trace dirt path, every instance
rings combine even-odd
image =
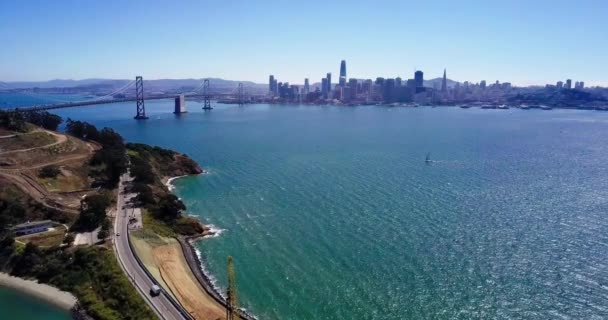
[[[0,173],[4,172],[5,173],[14,174],[24,170],[28,170],[37,169],[50,165],[57,164],[73,160],[83,159],[89,157],[90,154],[78,154],[76,155],[64,156],[59,159],[47,162],[45,162],[28,167],[6,168],[0,168]]]
[[[78,213],[77,208],[74,208],[63,205],[52,199],[49,192],[30,177],[20,174],[7,174],[3,172],[0,172],[0,181],[4,180],[20,189],[31,197],[37,202],[48,208],[74,214]]]
[[[50,165],[63,163],[71,161],[86,159],[91,155],[96,148],[89,143],[86,143],[87,149],[84,149],[81,153],[68,155],[58,155],[47,158],[39,159],[35,159],[41,161],[33,165],[27,166],[17,165],[13,167],[5,168],[0,168],[0,180],[5,180],[19,188],[29,195],[36,201],[40,203],[46,207],[74,214],[78,212],[77,208],[65,204],[62,196],[50,192],[37,181],[36,178],[31,176],[31,170],[38,169]],[[0,153],[0,155],[9,153],[24,152],[51,147],[68,141],[68,136],[45,130],[36,130],[32,132],[45,132],[56,137],[56,141],[48,145],[32,148],[8,151]]]
[[[25,152],[29,151],[43,148],[47,148],[60,144],[65,143],[67,140],[67,136],[58,134],[47,130],[35,130],[29,133],[40,132],[44,132],[51,135],[55,136],[56,140],[55,142],[42,146],[23,149],[13,150],[8,151],[0,152],[0,155],[4,154],[8,154],[21,152]]]

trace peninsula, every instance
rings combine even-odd
[[[177,152],[143,144],[126,143],[119,134],[108,128],[98,129],[89,123],[67,119],[64,133],[56,131],[63,119],[46,112],[17,113],[0,111],[0,187],[0,270],[5,280],[15,277],[32,280],[24,286],[7,285],[16,289],[35,286],[35,281],[56,288],[77,301],[70,304],[70,298],[55,299],[54,304],[71,309],[75,318],[114,319],[220,319],[226,315],[222,297],[213,289],[199,269],[189,240],[210,234],[209,229],[197,220],[184,214],[186,207],[169,189],[166,184],[170,177],[199,174],[204,171],[190,158]],[[158,285],[163,294],[153,298],[148,292],[153,285]],[[36,294],[37,290],[22,290],[53,301],[49,295]]]

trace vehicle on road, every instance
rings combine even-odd
[[[154,297],[160,295],[161,290],[159,286],[157,285],[153,285],[150,290],[150,295]]]

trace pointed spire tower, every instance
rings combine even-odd
[[[443,93],[447,92],[447,83],[446,70],[444,67],[444,70],[442,82],[441,90]]]

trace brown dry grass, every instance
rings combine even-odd
[[[154,260],[159,267],[162,278],[172,292],[180,302],[196,319],[203,320],[225,319],[225,309],[206,293],[194,277],[186,261],[179,243],[175,240],[173,243],[156,247],[153,251]]]
[[[29,133],[17,135],[13,137],[0,139],[0,151],[8,151],[24,149],[36,147],[42,147],[50,144],[57,141],[56,137],[46,132],[42,131],[37,131]]]

